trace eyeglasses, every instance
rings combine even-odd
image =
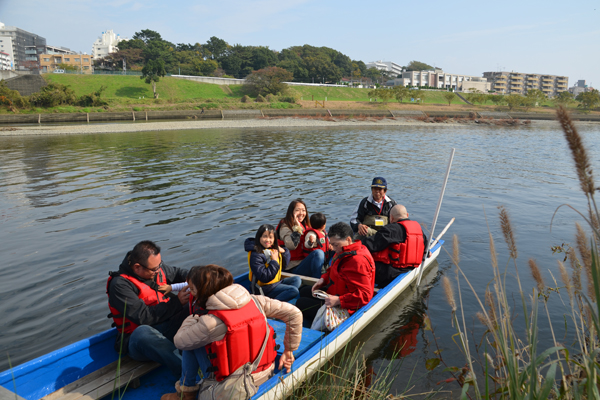
[[[161,263],[156,268],[152,269],[146,266],[141,263],[137,263],[145,269],[153,273],[154,273],[158,272],[162,265],[163,264],[161,260]]]

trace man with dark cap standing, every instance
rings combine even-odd
[[[355,240],[359,240],[365,237],[372,236],[382,227],[388,224],[390,209],[398,203],[386,195],[387,189],[387,182],[385,178],[381,177],[375,177],[372,182],[371,187],[371,194],[361,200],[357,208],[352,215],[350,223],[355,234]]]

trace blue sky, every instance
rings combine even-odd
[[[276,50],[295,45],[327,46],[339,50],[353,59],[368,61],[383,60],[405,65],[413,59],[441,67],[447,72],[479,76],[486,71],[500,70],[561,75],[569,76],[569,87],[580,78],[600,88],[600,1],[478,1],[381,1],[377,2],[324,0],[229,0],[225,2],[198,0],[183,0],[171,2],[152,0],[59,0],[45,1],[23,0],[0,0],[0,22],[27,30],[46,37],[49,44],[89,53],[93,42],[104,30],[112,29],[126,38],[143,29],[157,30],[165,39],[175,43],[204,43],[210,36],[217,36],[231,44],[264,45]]]

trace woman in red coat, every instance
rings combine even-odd
[[[335,253],[332,265],[313,286],[310,290],[302,289],[296,305],[303,313],[305,326],[310,326],[320,306],[325,303],[328,307],[339,306],[347,310],[351,314],[368,303],[373,298],[375,279],[375,268],[374,261],[370,253],[360,241],[354,242],[352,229],[347,223],[339,222],[330,227],[329,234],[329,241]],[[329,295],[324,301],[313,298],[312,291],[324,288]]]

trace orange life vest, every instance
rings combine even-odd
[[[222,381],[244,364],[254,362],[262,347],[267,329],[269,329],[267,345],[258,366],[254,373],[266,370],[275,362],[276,353],[275,334],[273,328],[265,322],[265,318],[254,302],[250,302],[238,310],[209,310],[208,314],[216,315],[227,327],[227,331],[223,339],[211,343],[206,346],[207,353],[212,365],[208,372],[214,372],[217,381]]]
[[[397,243],[390,245],[385,249],[379,252],[373,254],[374,260],[390,265],[396,268],[418,267],[422,262],[425,249],[424,247],[423,234],[422,230],[418,222],[409,220],[396,222],[405,228],[406,236],[404,243]]]
[[[329,242],[328,235],[322,231],[311,228],[306,230],[304,237],[310,232],[314,232],[317,236],[317,246],[313,248],[305,248],[304,246],[305,240],[302,241],[301,244],[303,247],[303,251],[305,254],[305,256],[315,250],[320,249],[326,253],[329,249]]]
[[[150,287],[136,278],[125,274],[115,275],[115,277],[119,276],[128,280],[136,286],[139,292],[138,297],[148,306],[154,306],[162,302],[166,302],[171,299],[163,293]],[[112,317],[114,322],[112,327],[116,327],[119,333],[123,331],[128,334],[132,333],[139,325],[136,324],[129,320],[119,313],[119,311],[112,307],[109,302],[110,313],[108,317]],[[157,279],[157,285],[166,285],[167,283],[166,277],[164,272],[161,267],[156,275]],[[111,280],[114,279],[112,275],[108,278],[107,285],[107,295]]]

